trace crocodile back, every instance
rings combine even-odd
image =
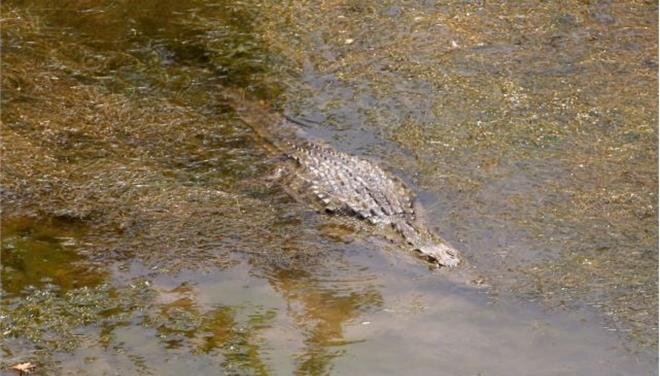
[[[239,91],[234,93],[226,94],[226,99],[235,107],[239,117],[255,130],[256,136],[264,141],[264,146],[273,153],[283,153],[297,162],[298,167],[295,176],[308,184],[307,188],[321,200],[328,211],[357,216],[374,224],[389,225],[398,231],[410,246],[426,258],[439,265],[454,266],[460,262],[455,250],[433,236],[425,227],[419,228],[414,225],[415,219],[412,194],[399,179],[387,173],[376,164],[335,150],[327,146],[311,142],[293,143],[289,141],[307,139],[304,130],[296,125],[305,125],[292,119],[270,112],[265,104],[246,101],[243,94]],[[268,128],[276,125],[278,132],[271,132]]]
[[[332,149],[323,145],[308,142],[303,144],[291,145],[291,157],[296,160],[302,171],[300,175],[310,186],[311,191],[323,202],[329,211],[345,211],[374,223],[392,224],[397,220],[403,218],[411,221],[414,217],[412,202],[412,195],[400,180],[392,176],[376,165],[362,159]]]

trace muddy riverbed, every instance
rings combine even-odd
[[[648,1],[485,2],[377,1],[262,2],[256,1],[88,1],[5,1],[2,5],[2,163],[0,196],[2,205],[2,303],[0,307],[2,373],[17,362],[33,362],[36,374],[296,374],[617,375],[657,374],[658,318],[657,3]],[[236,92],[253,108],[289,114],[304,123],[304,136],[374,161],[406,181],[417,193],[431,227],[464,255],[461,268],[434,270],[370,226],[348,218],[324,215],[268,179],[281,160],[261,135],[280,132],[273,124],[246,124],[236,115]]]

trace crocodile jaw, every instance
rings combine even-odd
[[[457,266],[460,262],[460,259],[458,257],[458,252],[454,249],[442,243],[432,244],[421,246],[417,250],[421,253],[431,259],[431,261],[437,262],[440,266],[453,267]]]

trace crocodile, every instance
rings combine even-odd
[[[280,176],[289,170],[305,183],[305,187],[319,200],[327,212],[352,216],[381,227],[390,226],[404,239],[410,248],[433,265],[451,267],[458,265],[460,261],[457,251],[428,230],[427,226],[418,222],[414,196],[402,180],[386,171],[378,165],[360,157],[338,151],[323,143],[306,140],[300,136],[302,123],[288,116],[270,113],[258,115],[260,108],[252,106],[243,99],[239,101],[233,101],[239,117],[261,137],[266,139],[273,149],[293,162],[294,168],[278,170]],[[277,137],[263,129],[265,125],[272,126],[280,125],[280,130],[289,131],[286,135]]]

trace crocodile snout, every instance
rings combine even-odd
[[[453,267],[457,266],[461,262],[458,256],[458,252],[454,249],[444,244],[440,243],[441,244],[433,244],[420,247],[419,251],[426,255],[441,266],[449,267]]]

